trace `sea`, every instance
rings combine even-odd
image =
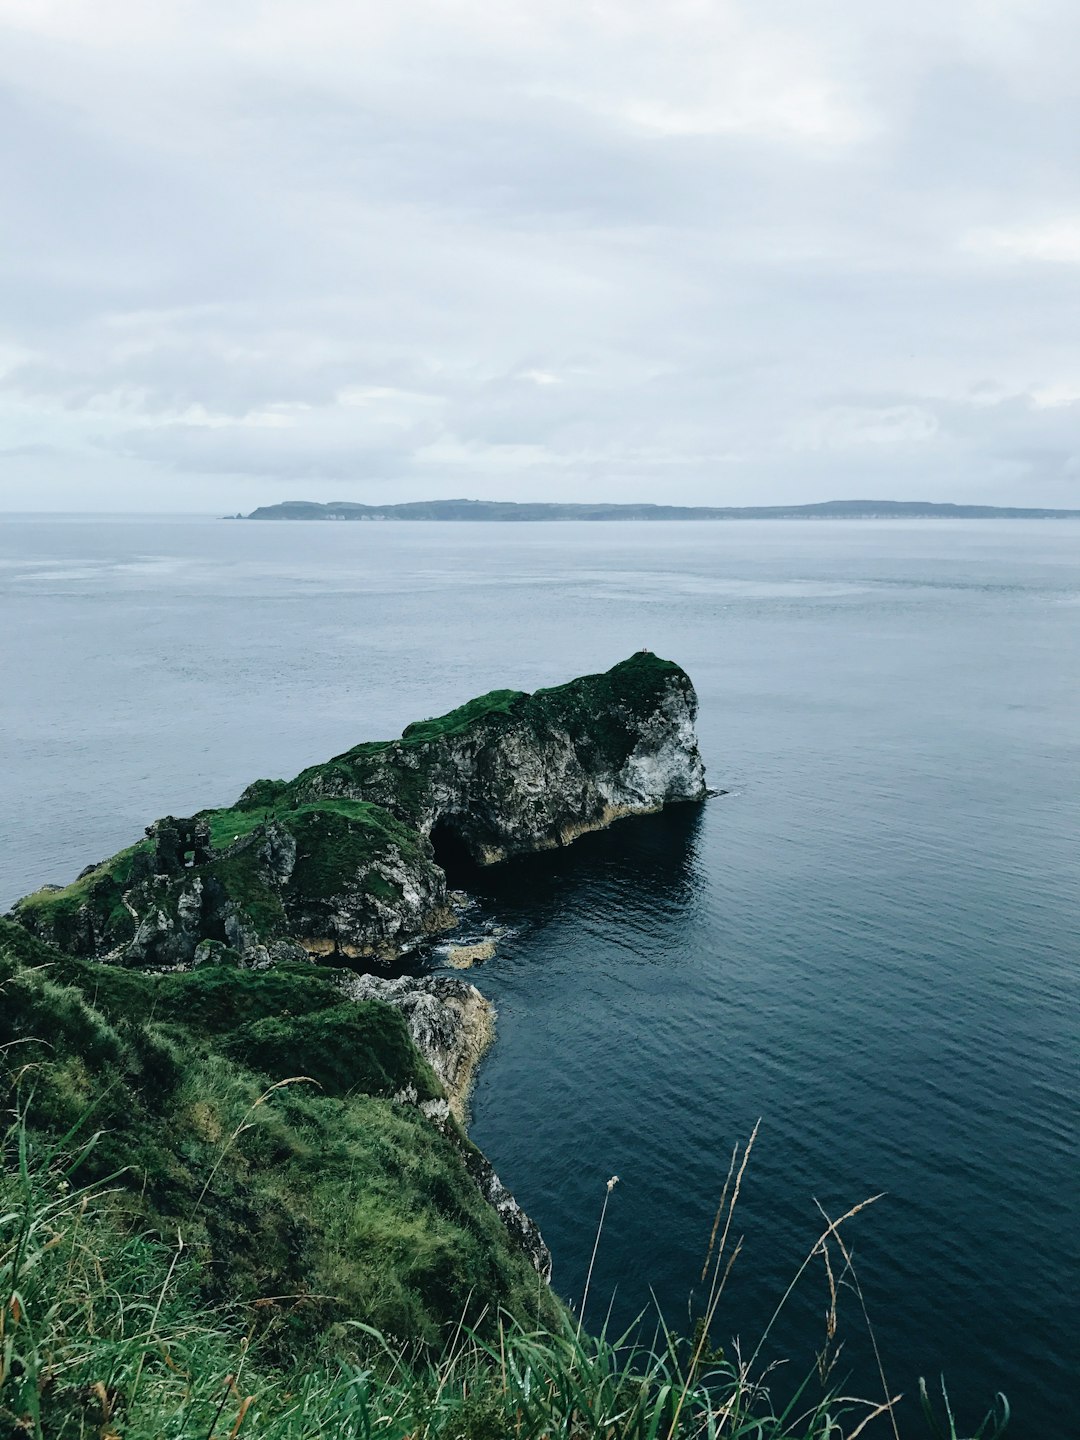
[[[541,1228],[553,1252],[555,1289],[580,1308],[595,1248],[584,1319],[590,1329],[691,1332],[704,1300],[703,1263],[733,1153],[753,1136],[724,1259],[741,1243],[713,1321],[711,1344],[754,1365],[781,1402],[831,1363],[830,1385],[877,1400],[900,1392],[899,1433],[924,1435],[916,1398],[920,1376],[938,1396],[943,1376],[962,1436],[1005,1391],[1018,1438],[1080,1435],[1080,525],[1071,522],[839,521],[660,523],[264,523],[195,518],[14,517],[0,520],[1,909],[43,882],[61,882],[135,838],[154,817],[230,802],[253,777],[283,776],[493,688],[549,686],[648,648],[686,667],[700,695],[699,736],[714,796],[476,876],[461,938],[496,937],[496,955],[467,974],[498,1007],[497,1040],[477,1075],[470,1133]],[[837,1330],[829,1339],[832,1293],[819,1238],[827,1231]],[[445,969],[446,947],[432,946],[413,965]]]

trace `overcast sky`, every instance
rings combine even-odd
[[[1080,9],[1075,0],[675,0],[7,0],[0,0],[0,509],[233,510],[290,497],[379,501],[439,496],[761,503],[867,496],[1080,506]]]

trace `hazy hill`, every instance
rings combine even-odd
[[[392,520],[458,521],[669,520],[947,518],[964,519],[1080,519],[1080,510],[962,505],[916,501],[860,500],[837,500],[804,505],[719,507],[642,504],[586,504],[453,499],[410,502],[386,505],[368,505],[344,501],[324,503],[293,501],[259,507],[244,519],[263,520],[381,521]]]

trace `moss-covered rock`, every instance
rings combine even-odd
[[[620,818],[705,795],[704,774],[694,732],[696,697],[688,675],[673,663],[643,651],[607,671],[530,695],[512,690],[493,691],[440,717],[411,724],[398,741],[365,743],[288,781],[259,779],[246,789],[235,806],[156,821],[141,841],[62,888],[49,887],[19,901],[13,915],[34,934],[65,951],[137,966],[184,966],[229,949],[255,965],[306,954],[326,960],[390,959],[450,921],[442,861],[457,854],[488,864],[514,854],[555,847]]]
[[[306,802],[330,796],[367,798],[435,840],[437,853],[458,845],[475,863],[489,864],[513,855],[556,847],[625,816],[651,812],[673,802],[702,799],[707,792],[694,727],[697,699],[690,679],[679,666],[643,650],[605,672],[532,694],[508,690],[494,691],[439,718],[409,725],[397,742],[360,745],[325,764],[308,768],[286,790]]]
[[[133,937],[139,918],[125,902],[125,894],[152,874],[152,844],[143,840],[100,864],[87,867],[77,879],[65,887],[48,885],[26,897],[16,906],[16,915],[27,928],[62,949],[80,953],[105,953],[125,944]]]
[[[362,801],[333,798],[304,804],[290,798],[278,808],[258,807],[205,812],[189,820],[167,817],[148,828],[148,839],[63,888],[49,887],[17,903],[12,916],[38,937],[66,951],[141,967],[200,964],[227,949],[256,964],[306,953],[328,959],[392,958],[414,939],[449,922],[445,877],[424,837],[378,807]]]
[[[254,1071],[279,1078],[289,1074],[304,1075],[327,1094],[340,1096],[361,1093],[391,1098],[404,1092],[421,1101],[441,1098],[443,1089],[412,1043],[401,1013],[377,1002],[357,1003],[349,1001],[301,1015],[275,1014],[233,1029],[222,1049]]]

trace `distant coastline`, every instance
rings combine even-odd
[[[256,508],[251,514],[225,517],[230,519],[336,521],[638,521],[841,519],[1080,519],[1080,510],[969,505],[915,501],[866,500],[840,500],[798,505],[717,507],[640,504],[519,502],[455,499],[371,505],[342,501],[325,503],[290,501]]]

